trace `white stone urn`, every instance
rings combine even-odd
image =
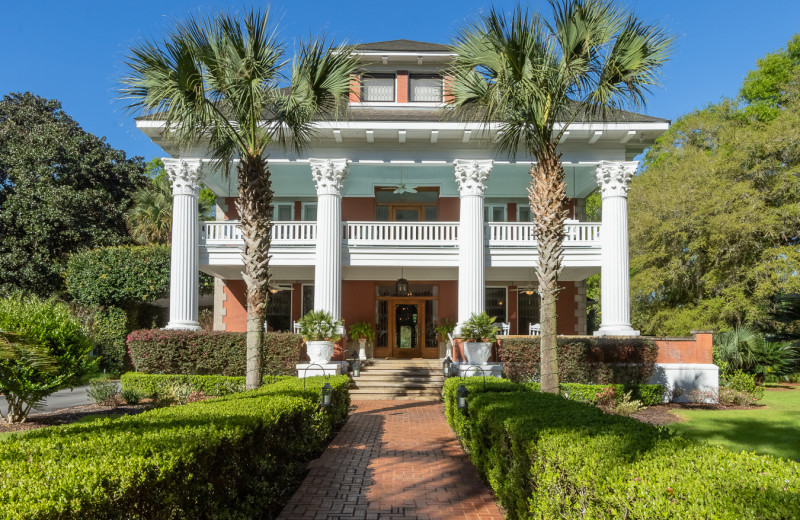
[[[366,346],[366,338],[362,337],[361,336],[358,340],[359,346],[359,359],[363,361],[367,359]]]
[[[493,342],[464,342],[464,350],[468,363],[472,365],[482,365],[487,363],[491,354]]]
[[[306,341],[307,353],[310,359],[310,364],[318,364],[322,365],[329,364],[334,352],[334,342],[330,341]]]

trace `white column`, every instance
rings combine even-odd
[[[311,170],[318,197],[317,208],[317,233],[314,300],[314,309],[327,311],[336,319],[341,319],[342,283],[341,258],[342,231],[341,210],[341,191],[343,183],[347,176],[347,159],[310,159]]]
[[[188,160],[163,158],[165,168],[172,182],[173,194],[173,201],[170,288],[170,317],[167,329],[200,329],[198,320],[199,290],[199,272],[198,267],[200,227],[198,209],[199,182],[202,176],[202,162],[198,160]]]
[[[485,255],[484,232],[484,193],[487,181],[493,166],[493,160],[460,160],[455,160],[455,179],[460,191],[460,217],[459,236],[458,327],[474,313],[479,313],[485,310]]]
[[[601,278],[601,327],[593,335],[600,336],[606,335],[617,336],[638,336],[640,332],[633,329],[630,322],[630,297],[627,193],[630,181],[635,173],[638,165],[637,161],[622,162],[602,161],[596,169],[596,178],[602,194],[602,229],[601,233],[602,249]]]

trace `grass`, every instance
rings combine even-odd
[[[785,386],[780,389],[768,388],[763,399],[758,403],[764,406],[746,410],[681,410],[672,412],[685,419],[685,422],[669,424],[670,428],[690,438],[724,446],[734,451],[753,451],[760,454],[768,454],[793,460],[800,461],[800,386]]]

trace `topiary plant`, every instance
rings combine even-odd
[[[358,339],[363,338],[370,342],[374,340],[375,336],[375,332],[373,324],[367,322],[358,322],[349,327],[349,332],[350,336],[354,339]]]
[[[492,316],[488,316],[484,310],[479,314],[473,313],[464,323],[461,328],[461,336],[467,342],[494,342],[499,328],[494,323],[496,318]]]
[[[341,333],[343,326],[341,320],[335,320],[331,314],[321,310],[316,311],[312,310],[299,320],[300,328],[300,332],[306,341],[331,341],[335,342],[341,339]]]

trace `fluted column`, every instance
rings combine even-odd
[[[602,251],[601,276],[601,327],[594,334],[598,336],[606,335],[621,336],[638,336],[640,332],[633,329],[630,322],[630,288],[627,195],[629,184],[638,166],[638,161],[621,162],[601,161],[596,170],[596,178],[602,194],[602,229],[601,233]]]
[[[190,160],[163,158],[165,168],[172,182],[173,198],[172,232],[170,276],[170,317],[167,329],[200,329],[198,320],[199,288],[198,259],[199,255],[199,235],[200,231],[198,209],[199,182],[202,176],[202,162],[198,160]]]
[[[460,194],[460,222],[458,239],[459,243],[458,308],[458,327],[474,313],[479,313],[485,310],[485,255],[484,232],[484,195],[486,184],[493,166],[492,160],[455,160],[455,178]]]
[[[318,197],[317,208],[317,232],[314,301],[314,309],[327,311],[336,319],[341,319],[342,283],[341,258],[342,229],[341,212],[341,191],[343,183],[347,176],[347,159],[310,159],[311,170]]]

